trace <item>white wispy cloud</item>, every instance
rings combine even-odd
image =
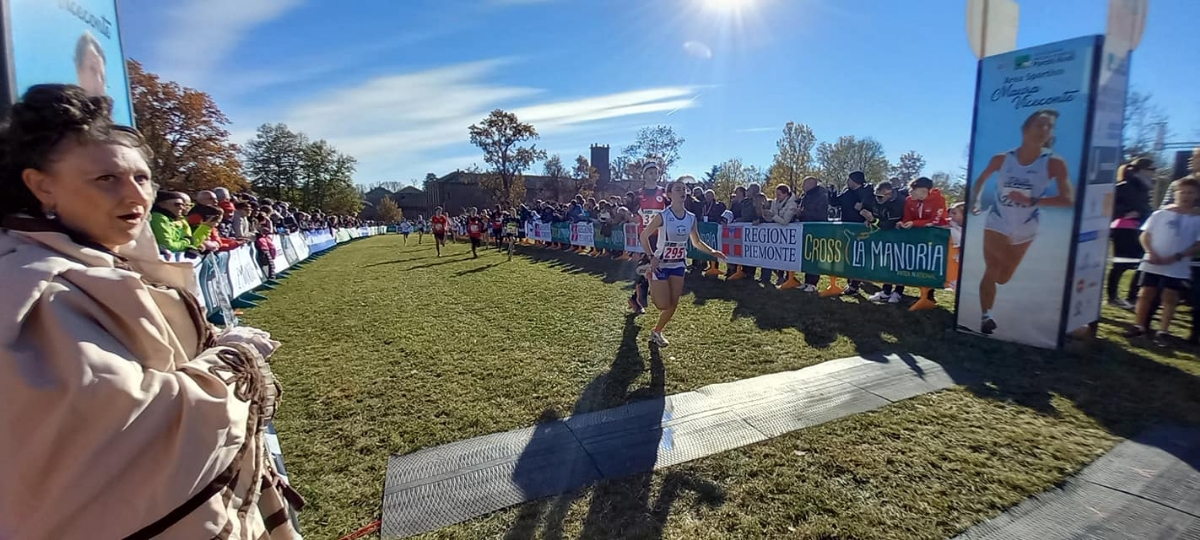
[[[222,60],[230,54],[247,33],[255,27],[280,16],[299,5],[302,0],[180,0],[177,4],[169,8],[162,36],[157,46],[155,65],[162,66],[161,72],[169,78],[188,86],[200,87]]]
[[[359,160],[359,170],[365,182],[404,178],[446,166],[447,170],[483,161],[480,154],[468,162],[468,127],[484,118],[491,109],[502,108],[512,111],[523,121],[533,124],[542,136],[559,147],[558,138],[583,138],[596,131],[611,129],[612,120],[673,111],[696,106],[696,90],[690,87],[654,87],[569,99],[547,99],[544,89],[493,83],[488,80],[493,73],[520,60],[508,58],[487,60],[451,65],[429,70],[379,77],[309,98],[286,108],[282,115],[271,116],[312,137],[324,139]],[[585,145],[578,153],[586,153]]]
[[[378,59],[381,54],[385,54],[426,41],[449,35],[459,28],[453,25],[442,25],[436,28],[405,33],[312,55],[282,60],[267,66],[259,65],[251,69],[222,74],[220,89],[224,96],[240,96],[263,90],[319,80],[323,78],[351,72]]]

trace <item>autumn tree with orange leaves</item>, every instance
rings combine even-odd
[[[243,174],[237,146],[229,142],[229,133],[225,128],[230,122],[209,94],[165,80],[147,71],[136,61],[128,60],[129,81],[137,125],[155,156],[151,165],[153,178],[165,189],[194,193],[201,190],[223,187],[236,191],[246,188],[248,184]]]

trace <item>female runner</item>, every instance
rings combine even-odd
[[[1040,207],[1069,207],[1075,203],[1066,162],[1051,151],[1058,111],[1050,109],[1035,111],[1022,125],[1022,143],[1018,148],[994,156],[976,180],[971,196],[973,214],[978,215],[983,211],[980,196],[985,185],[993,174],[1000,172],[995,197],[987,216],[983,239],[985,268],[979,287],[982,318],[979,332],[991,335],[998,326],[991,313],[995,300],[997,287],[1010,281],[1038,233]],[[1043,197],[1053,183],[1056,188],[1056,196]]]
[[[659,319],[649,338],[650,343],[663,347],[670,344],[661,332],[674,314],[683,291],[688,241],[696,248],[720,260],[725,260],[725,254],[714,250],[701,239],[698,233],[696,216],[685,208],[687,185],[678,179],[668,186],[670,204],[666,209],[652,217],[640,235],[641,244],[645,253],[650,253],[650,293],[651,299],[660,312]],[[652,249],[651,238],[661,227],[662,231],[657,249]]]

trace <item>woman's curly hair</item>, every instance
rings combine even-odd
[[[106,96],[88,96],[80,86],[60,84],[43,84],[30,87],[18,102],[12,106],[0,127],[0,216],[22,213],[40,213],[40,202],[24,184],[22,174],[25,169],[45,170],[52,162],[60,143],[72,136],[79,142],[101,142],[125,145],[140,150],[148,161],[151,157],[142,135],[132,128],[115,125],[112,120],[112,99]]]

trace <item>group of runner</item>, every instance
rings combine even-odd
[[[635,314],[645,313],[647,294],[659,312],[659,318],[649,337],[649,342],[662,348],[670,344],[662,332],[675,314],[682,296],[687,264],[686,259],[689,240],[696,249],[724,262],[726,256],[705,243],[699,235],[696,215],[685,208],[688,192],[686,176],[669,183],[665,190],[659,185],[662,169],[655,160],[644,163],[642,172],[645,184],[639,195],[639,211],[643,225],[639,240],[644,253],[637,270],[638,277],[634,292],[628,302]]]
[[[697,249],[719,260],[725,260],[725,255],[705,243],[699,236],[696,215],[686,209],[689,176],[668,183],[665,189],[660,183],[663,168],[656,160],[649,160],[643,165],[642,174],[646,184],[638,194],[638,212],[642,226],[639,239],[644,253],[636,268],[636,281],[634,291],[628,300],[629,307],[635,315],[643,314],[651,301],[659,311],[659,318],[648,339],[651,344],[665,348],[669,343],[663,332],[676,312],[683,290],[689,241]],[[399,228],[405,239],[414,231],[421,235],[428,231],[434,236],[436,252],[439,257],[448,237],[451,241],[457,234],[469,238],[472,256],[477,259],[479,248],[483,246],[485,237],[489,237],[494,247],[501,249],[525,236],[518,214],[497,206],[491,211],[470,208],[461,216],[449,217],[441,207],[436,208],[427,225],[422,217],[415,224],[405,221]]]
[[[485,236],[490,235],[494,247],[501,249],[523,235],[521,223],[516,215],[497,206],[495,210],[490,212],[482,212],[476,208],[468,209],[465,215],[451,218],[442,207],[437,207],[427,223],[422,216],[415,222],[405,221],[400,224],[399,229],[406,245],[409,236],[415,232],[419,235],[418,242],[420,244],[426,231],[434,236],[436,255],[440,257],[448,239],[453,242],[456,237],[464,236],[469,239],[473,257],[478,258],[478,248],[483,245]]]

